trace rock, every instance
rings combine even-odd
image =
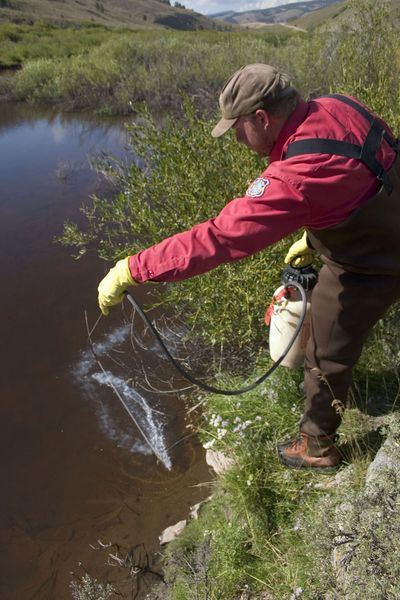
[[[190,507],[190,511],[188,519],[184,519],[169,527],[164,530],[159,537],[160,545],[163,545],[169,543],[178,537],[183,531],[188,523],[188,521],[193,519],[197,519],[202,505],[210,500],[211,500],[212,496],[210,496],[202,501]]]
[[[180,521],[174,525],[169,527],[165,529],[159,537],[160,545],[163,545],[169,543],[178,537],[182,532],[185,528],[187,524],[187,519]]]
[[[366,484],[372,485],[377,480],[379,480],[385,469],[386,472],[391,471],[396,477],[400,471],[400,447],[397,439],[392,438],[388,438],[384,443],[377,453],[373,462],[368,467],[366,478]]]
[[[199,512],[204,503],[211,501],[212,497],[213,496],[209,496],[209,497],[196,504],[191,507],[190,506],[190,511],[189,515],[190,519],[194,519],[197,520],[199,515]]]
[[[302,595],[304,591],[303,589],[299,587],[300,588],[296,588],[293,593],[290,597],[289,600],[298,600]]]
[[[199,515],[199,511],[202,504],[201,502],[200,502],[190,507],[190,518],[197,520]]]
[[[214,451],[210,449],[207,449],[206,454],[206,461],[208,465],[212,467],[216,474],[219,475],[223,473],[227,470],[234,465],[234,460],[229,458],[219,451]]]
[[[373,462],[369,465],[366,476],[364,489],[353,494],[348,481],[342,490],[347,496],[341,504],[337,506],[334,521],[336,533],[332,540],[334,546],[332,559],[336,578],[335,591],[338,597],[348,600],[357,600],[361,597],[376,598],[389,597],[400,577],[399,558],[400,536],[400,424],[399,415],[394,413],[387,423],[388,437],[377,453]]]

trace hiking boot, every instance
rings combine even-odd
[[[333,471],[341,464],[341,458],[337,448],[334,444],[337,438],[336,434],[329,436],[325,435],[314,437],[301,432],[298,438],[277,444],[279,461],[288,467],[300,469],[309,469],[328,472]]]

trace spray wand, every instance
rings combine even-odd
[[[310,267],[298,269],[292,267],[288,267],[284,269],[282,277],[283,288],[289,294],[290,288],[294,288],[299,292],[302,304],[300,315],[292,335],[281,354],[275,361],[273,365],[261,376],[252,383],[239,389],[221,389],[204,383],[196,378],[179,364],[169,351],[156,328],[147,316],[138,301],[134,298],[130,292],[127,291],[123,292],[130,303],[150,329],[163,352],[174,367],[183,377],[191,383],[208,392],[219,394],[232,396],[242,394],[252,390],[265,381],[279,366],[288,354],[296,340],[303,326],[306,317],[308,304],[306,291],[311,290],[317,279],[316,271]]]

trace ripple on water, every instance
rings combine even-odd
[[[152,408],[147,397],[132,386],[129,376],[125,377],[119,373],[121,361],[112,363],[105,368],[99,370],[99,365],[90,349],[81,354],[79,362],[73,367],[73,373],[77,382],[84,390],[86,396],[95,402],[95,409],[100,426],[107,437],[117,444],[133,453],[148,455],[154,452],[168,470],[172,470],[172,462],[167,449],[165,434],[165,417],[161,412]],[[98,357],[106,359],[112,351],[122,352],[121,348],[129,338],[131,325],[127,324],[113,329],[94,344],[94,349]],[[115,399],[117,394],[132,418],[127,424],[121,422],[115,411],[115,402],[111,403],[103,398],[100,402],[100,389],[105,387],[112,388]],[[135,420],[138,427],[133,424]]]

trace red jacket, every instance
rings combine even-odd
[[[353,108],[333,98],[328,97],[300,103],[284,125],[272,150],[268,167],[250,186],[244,196],[234,199],[225,206],[218,216],[195,226],[190,230],[175,235],[130,257],[129,266],[133,278],[141,283],[147,280],[174,281],[189,278],[208,271],[223,263],[241,259],[265,248],[303,227],[311,229],[324,229],[341,223],[359,206],[379,189],[379,183],[373,173],[359,160],[336,155],[320,154],[301,155],[282,160],[289,144],[300,139],[322,138],[339,140],[362,145],[369,128],[369,123]],[[385,141],[377,155],[379,162],[388,170],[395,160],[395,153]]]

